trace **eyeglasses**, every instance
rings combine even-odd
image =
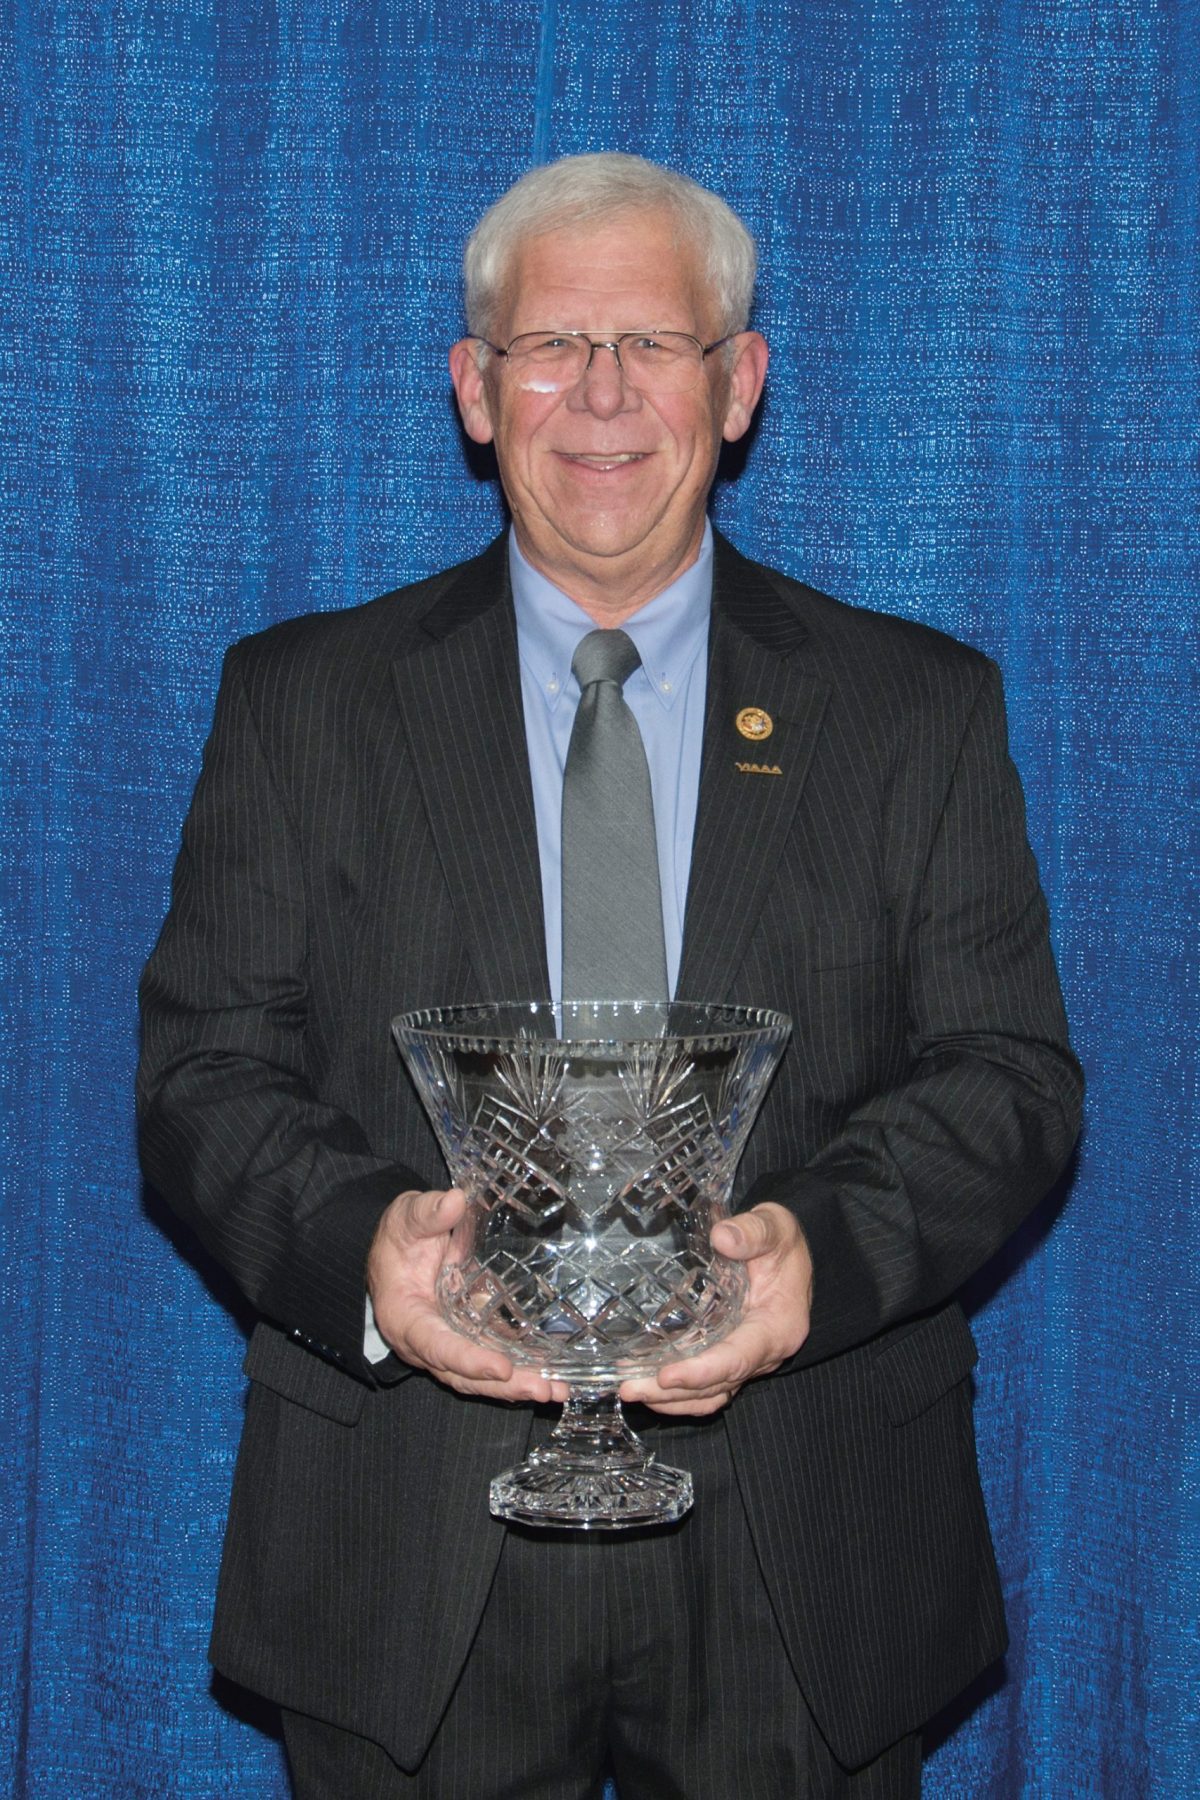
[[[685,392],[698,382],[706,358],[738,334],[731,334],[707,345],[693,335],[675,331],[623,331],[610,338],[594,339],[585,331],[528,332],[517,335],[504,349],[483,338],[478,340],[506,361],[518,386],[527,390],[554,394],[574,386],[590,368],[596,349],[610,349],[627,382],[642,393],[657,395]]]

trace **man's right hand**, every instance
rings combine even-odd
[[[367,1281],[376,1327],[387,1344],[405,1362],[428,1373],[461,1394],[518,1402],[543,1402],[567,1398],[566,1383],[551,1381],[532,1369],[516,1366],[500,1352],[477,1345],[453,1329],[442,1317],[435,1293],[438,1273],[452,1251],[454,1234],[466,1215],[466,1201],[461,1189],[401,1193],[388,1207],[380,1220],[368,1259]]]

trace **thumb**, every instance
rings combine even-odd
[[[429,1238],[449,1232],[462,1216],[465,1209],[465,1196],[460,1188],[453,1188],[446,1190],[432,1190],[401,1197],[410,1203],[402,1211],[403,1226],[409,1236],[416,1238]]]

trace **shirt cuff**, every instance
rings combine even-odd
[[[363,1347],[363,1353],[366,1360],[373,1364],[381,1363],[391,1354],[390,1348],[382,1337],[376,1325],[371,1298],[369,1294],[365,1296],[365,1309]]]

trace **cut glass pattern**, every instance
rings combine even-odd
[[[778,1014],[748,1008],[631,1002],[461,1006],[410,1014],[395,1022],[396,1039],[441,1143],[454,1181],[468,1196],[468,1214],[438,1285],[444,1315],[462,1333],[592,1393],[613,1392],[621,1380],[713,1343],[737,1322],[745,1284],[744,1267],[719,1255],[708,1240],[712,1225],[727,1212],[738,1158],[787,1039],[789,1023]]]

